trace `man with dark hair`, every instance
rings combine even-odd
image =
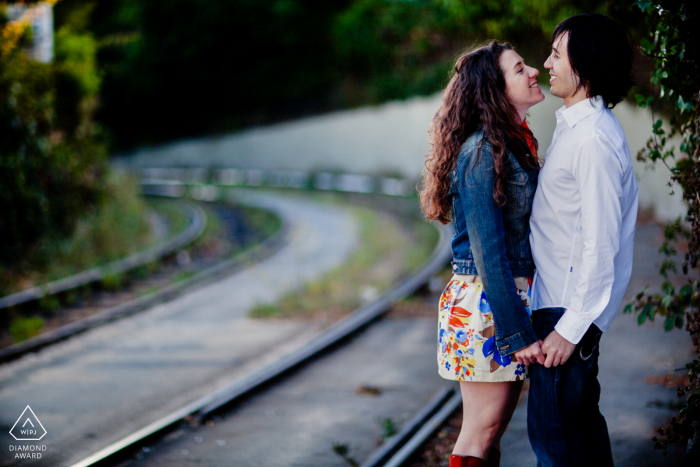
[[[532,210],[530,242],[536,267],[532,297],[533,323],[546,357],[545,365],[530,364],[531,383],[528,406],[528,434],[540,466],[613,466],[607,423],[599,410],[598,345],[602,333],[607,331],[620,306],[631,275],[638,192],[624,131],[610,110],[625,97],[631,86],[632,49],[629,36],[623,27],[603,15],[585,14],[569,18],[558,25],[553,34],[551,54],[544,65],[550,72],[551,94],[563,99],[564,106],[556,112],[557,125],[541,171]]]

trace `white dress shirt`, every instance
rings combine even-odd
[[[638,189],[624,132],[616,118],[604,104],[601,97],[584,100],[568,108],[562,107],[556,113],[557,123],[551,144],[547,151],[532,206],[530,242],[536,268],[532,296],[532,309],[563,307],[566,311],[555,327],[558,333],[571,343],[578,343],[593,322],[603,331],[607,331],[620,306],[631,276],[635,227],[638,205]]]

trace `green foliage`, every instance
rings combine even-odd
[[[122,285],[125,279],[123,274],[115,273],[112,274],[108,274],[104,276],[101,282],[102,287],[106,290],[111,291],[115,291],[119,289]]]
[[[637,295],[634,302],[626,306],[625,312],[637,312],[639,325],[659,315],[664,317],[664,327],[668,331],[685,327],[690,334],[696,350],[700,352],[700,282],[692,280],[677,290],[668,279],[670,272],[677,273],[676,265],[670,258],[676,254],[676,244],[682,238],[689,238],[682,265],[682,272],[687,275],[690,269],[697,269],[700,250],[700,116],[699,108],[700,88],[700,34],[697,25],[700,20],[700,5],[695,1],[673,0],[641,0],[636,3],[646,15],[651,36],[640,41],[643,53],[652,58],[654,65],[651,81],[658,89],[659,98],[669,101],[674,110],[669,129],[664,129],[661,120],[654,119],[652,134],[646,146],[637,156],[638,160],[663,163],[671,172],[670,183],[680,183],[687,208],[685,219],[690,226],[690,234],[686,234],[679,219],[664,228],[664,242],[660,250],[667,258],[662,264],[659,272],[664,278],[660,293],[650,293],[647,289]],[[668,442],[680,442],[694,437],[695,454],[689,452],[689,456],[699,456],[700,426],[700,360],[696,359],[686,366],[689,377],[689,385],[679,389],[679,396],[688,396],[685,404],[670,425],[659,430],[663,438],[654,438],[657,448],[665,450]],[[636,95],[639,107],[653,107],[654,96]],[[667,147],[667,140],[675,135],[680,135],[683,141],[679,148]]]
[[[44,325],[44,320],[39,317],[30,317],[26,318],[20,317],[12,319],[10,326],[10,332],[15,342],[20,342],[36,336],[40,333]]]
[[[60,306],[60,302],[56,296],[52,294],[46,294],[40,298],[39,303],[39,307],[43,310],[49,312],[53,312],[57,310]]]
[[[99,56],[105,72],[100,119],[111,128],[118,142],[123,146],[145,141],[160,140],[233,128],[271,118],[284,118],[295,113],[323,109],[334,78],[334,62],[328,38],[332,17],[346,6],[348,0],[329,2],[314,0],[246,0],[234,2],[216,2],[207,0],[135,1],[124,0],[97,6],[94,11],[95,30],[101,34]]]
[[[75,133],[81,123],[86,121],[94,109],[100,86],[100,78],[97,71],[96,58],[96,44],[91,34],[83,33],[76,33],[64,26],[55,34],[56,82],[56,108],[59,119],[63,127],[71,133]],[[75,105],[76,101],[83,105]]]
[[[93,210],[78,217],[75,227],[69,236],[44,238],[13,267],[0,268],[0,293],[4,295],[25,288],[27,283],[38,285],[116,260],[145,247],[150,240],[150,228],[146,220],[146,210],[145,205],[138,191],[138,183],[136,179],[115,171],[110,174],[103,186],[101,195]]]
[[[540,65],[548,53],[549,42],[554,26],[567,17],[581,12],[608,12],[607,3],[601,0],[586,0],[575,2],[568,0],[417,0],[411,1],[357,0],[337,18],[333,29],[335,49],[339,59],[338,67],[346,72],[343,84],[344,95],[350,105],[394,99],[411,95],[432,93],[444,87],[457,54],[463,51],[467,45],[491,39],[508,40],[519,46],[521,53],[533,59],[534,65]]]
[[[381,437],[383,442],[389,438],[397,434],[397,428],[395,422],[390,418],[381,418],[378,422],[382,430],[382,433]]]
[[[494,38],[513,42],[521,54],[534,65],[542,65],[548,53],[550,36],[554,26],[569,15],[584,12],[604,12],[625,20],[630,15],[628,5],[604,0],[344,0],[324,3],[317,0],[244,0],[239,2],[127,0],[100,2],[93,0],[62,0],[56,6],[56,23],[61,30],[68,23],[73,30],[81,30],[75,25],[87,23],[96,40],[103,85],[98,120],[109,128],[118,149],[191,135],[219,132],[334,109],[436,92],[444,86],[457,54],[471,44]],[[66,13],[78,9],[82,15]]]
[[[0,42],[0,109],[0,151],[0,209],[4,213],[0,220],[0,266],[6,268],[17,267],[20,260],[42,249],[40,243],[70,236],[79,217],[98,202],[101,191],[101,181],[105,170],[103,146],[99,143],[91,120],[99,85],[94,59],[95,49],[88,35],[76,36],[67,29],[56,35],[56,61],[52,64],[42,64],[28,59],[22,51],[22,40],[16,45],[3,34],[15,26],[8,23],[0,25],[3,33]]]
[[[282,310],[275,304],[258,303],[250,310],[249,316],[253,318],[265,318],[274,317],[278,316],[282,314]]]

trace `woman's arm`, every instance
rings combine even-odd
[[[500,354],[505,356],[527,347],[538,341],[538,339],[521,298],[517,292],[506,251],[505,236],[502,208],[496,204],[493,195],[495,173],[490,145],[482,141],[474,155],[476,160],[469,164],[460,189],[460,195],[466,219],[467,230],[477,270],[482,281],[496,324],[496,344]]]

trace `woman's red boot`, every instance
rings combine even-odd
[[[449,462],[449,467],[486,467],[487,465],[486,461],[483,459],[471,456],[467,456],[451,455]]]

